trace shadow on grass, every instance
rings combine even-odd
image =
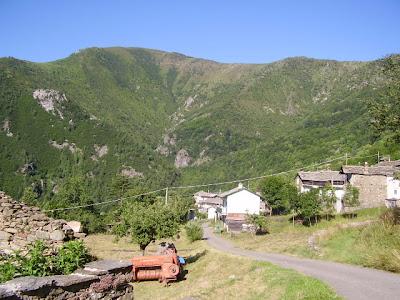
[[[194,255],[189,256],[186,258],[185,259],[187,264],[193,263],[197,261],[200,258],[207,254],[208,251],[207,250],[203,250],[202,252],[197,253]]]

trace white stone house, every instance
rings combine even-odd
[[[312,190],[313,189],[320,189],[320,192],[324,186],[329,185],[333,188],[336,199],[335,208],[337,212],[341,212],[343,209],[343,200],[345,193],[345,186],[347,182],[347,176],[337,171],[326,170],[326,171],[300,172],[299,171],[297,175],[295,181],[298,189],[300,193],[304,193]]]
[[[201,191],[200,191],[194,194],[194,196],[195,202],[199,212],[206,213],[208,219],[219,219],[222,209],[223,200],[220,198],[218,194]]]
[[[236,188],[229,190],[218,195],[222,198],[223,202],[222,214],[224,223],[226,228],[231,231],[241,231],[248,215],[264,213],[266,210],[266,206],[264,200],[260,194],[251,191],[247,189],[240,183]]]

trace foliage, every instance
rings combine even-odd
[[[247,215],[246,220],[247,223],[253,225],[255,228],[255,233],[264,233],[268,232],[268,222],[267,217],[262,215],[256,214],[250,214],[252,215]]]
[[[187,224],[186,223],[185,229],[187,237],[191,243],[195,241],[200,240],[203,238],[203,229],[201,225],[197,222],[194,222],[192,221]]]
[[[297,190],[295,186],[291,182],[285,178],[280,176],[273,176],[265,178],[260,184],[260,187],[262,194],[275,213],[279,214],[288,212],[296,200],[297,196]]]
[[[0,283],[13,279],[16,273],[16,268],[14,264],[4,258],[0,257]]]
[[[382,220],[383,224],[387,226],[391,226],[400,225],[400,207],[392,207],[394,208],[389,208],[384,212],[380,215],[380,219]]]
[[[82,241],[71,241],[67,242],[55,253],[50,253],[50,249],[43,243],[45,242],[39,240],[30,245],[27,254],[23,256],[19,252],[0,258],[0,282],[6,281],[18,276],[42,276],[62,274],[69,274],[81,267],[86,263],[92,260],[92,258]]]
[[[57,255],[55,257],[54,264],[57,271],[62,274],[69,274],[79,268],[84,266],[84,265],[92,260],[88,250],[83,242],[84,241],[69,241],[62,246],[58,251]]]
[[[130,167],[144,174],[141,183],[149,190],[167,186],[222,181],[279,172],[313,164],[317,161],[338,156],[338,152],[354,152],[361,147],[362,154],[370,155],[376,149],[387,154],[400,155],[397,144],[387,145],[381,141],[386,139],[386,131],[379,142],[372,140],[372,132],[365,129],[370,119],[365,99],[376,99],[396,82],[381,75],[382,62],[337,62],[304,58],[292,58],[265,65],[228,65],[174,54],[135,48],[93,48],[83,50],[64,59],[48,63],[33,63],[12,58],[0,58],[0,128],[10,127],[0,132],[0,189],[17,198],[22,197],[25,187],[32,187],[37,196],[36,203],[46,209],[72,205],[69,201],[80,203],[93,203],[119,198],[131,189],[132,179],[120,175],[123,169]],[[42,109],[31,95],[36,88],[51,88],[65,94],[67,100],[61,109],[64,119]],[[104,230],[103,217],[112,205],[58,214],[63,218],[78,218],[86,225],[89,232]],[[174,156],[181,149],[186,149],[192,158],[192,165],[181,170],[174,167]],[[72,188],[67,186],[79,176],[84,189],[78,199],[70,198]],[[95,146],[108,145],[108,153],[101,157],[96,156]],[[287,211],[287,200],[279,198],[275,211]],[[166,156],[154,151],[159,146],[166,146],[170,154]],[[166,133],[177,136],[174,142],[163,141]],[[35,168],[30,172],[22,172],[23,166],[32,163]],[[193,106],[185,108],[185,101],[190,97],[195,98]]]
[[[336,198],[335,191],[332,185],[330,184],[326,184],[321,190],[320,194],[320,198],[322,209],[325,214],[331,214],[333,213],[335,208],[334,206],[336,202]]]
[[[345,188],[345,194],[343,199],[343,203],[345,207],[355,207],[359,205],[360,204],[359,197],[359,189],[349,184],[347,184]]]
[[[115,225],[113,229],[114,233],[120,236],[130,236],[133,242],[139,244],[141,250],[144,252],[148,244],[149,244],[157,239],[168,238],[178,233],[180,221],[180,217],[172,207],[164,204],[163,201],[158,200],[151,203],[141,202],[137,201],[125,202],[121,209],[120,216],[120,222]]]
[[[369,106],[370,113],[373,118],[372,125],[378,135],[382,135],[385,131],[394,132],[396,140],[400,141],[400,120],[398,116],[400,115],[400,55],[392,55],[383,60],[383,72],[386,76],[390,84],[382,97],[372,99]]]
[[[37,198],[38,198],[38,194],[34,191],[32,187],[26,187],[24,190],[23,194],[21,198],[21,201],[28,204],[34,204]]]
[[[297,210],[303,218],[307,219],[310,224],[311,222],[311,218],[314,217],[315,221],[317,216],[321,211],[322,207],[321,206],[321,202],[319,198],[319,191],[318,189],[314,189],[308,192],[302,193],[301,193],[298,198],[298,203],[297,201],[296,208]]]

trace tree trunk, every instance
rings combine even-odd
[[[145,250],[148,245],[149,244],[140,244],[139,247],[140,245],[140,249],[142,252],[142,256],[145,256]]]

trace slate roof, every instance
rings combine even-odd
[[[259,197],[264,200],[264,199],[260,194],[256,193],[253,192],[244,187],[245,186],[240,185],[237,187],[232,189],[219,194],[219,197],[224,198],[228,197],[230,195],[234,194],[243,190],[245,190],[253,194],[258,196]]]
[[[201,197],[204,199],[198,199],[197,202],[199,204],[207,203],[212,204],[221,205],[223,204],[223,200],[215,193],[211,193],[202,191],[200,191],[196,193],[195,192],[194,196]]]
[[[392,176],[396,171],[400,171],[400,169],[397,168],[393,166],[387,165],[362,166],[348,166],[346,165],[342,167],[342,172],[345,174],[349,174],[370,175]]]
[[[346,181],[347,178],[345,174],[342,174],[338,171],[322,171],[306,172],[302,171],[298,173],[298,175],[302,181],[327,181],[325,182],[332,181]]]

